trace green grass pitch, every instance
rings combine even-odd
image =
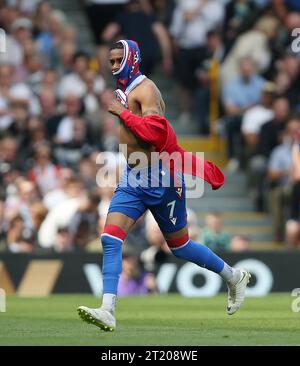
[[[225,311],[226,301],[226,295],[222,294],[212,298],[185,298],[178,295],[157,295],[145,297],[131,297],[119,299],[117,309],[117,328],[115,332],[110,333],[100,331],[97,327],[84,323],[78,316],[76,310],[78,305],[84,305],[96,308],[100,300],[88,295],[57,295],[44,298],[24,298],[12,296],[7,297],[6,312],[0,313],[0,345],[61,345],[136,346],[140,345],[147,346],[169,346],[234,345],[300,345],[300,312],[294,313],[291,308],[293,297],[289,294],[282,293],[260,298],[247,298],[239,312],[232,316],[228,316]]]

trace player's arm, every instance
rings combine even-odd
[[[134,114],[126,108],[117,100],[113,100],[110,104],[108,110],[111,113],[119,117],[130,130],[138,137],[144,141],[150,143],[155,146],[159,143],[161,143],[161,141],[164,137],[165,126],[163,125],[167,123],[164,117],[160,116],[156,108],[152,106],[144,110],[145,115],[141,117]]]

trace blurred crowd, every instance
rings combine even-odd
[[[300,246],[299,206],[300,196],[300,157],[297,144],[300,136],[300,82],[299,71],[300,53],[291,46],[296,39],[292,35],[293,29],[300,28],[300,2],[291,0],[127,0],[84,0],[80,2],[83,15],[87,17],[94,40],[93,53],[78,41],[80,30],[63,11],[52,6],[50,1],[28,0],[0,0],[0,27],[6,31],[6,52],[0,52],[0,251],[21,252],[37,252],[98,251],[100,247],[99,238],[117,181],[109,181],[99,186],[96,177],[101,165],[97,163],[99,156],[105,157],[108,152],[114,154],[119,168],[125,165],[118,152],[118,120],[107,112],[107,104],[114,98],[113,85],[107,62],[109,44],[122,37],[136,40],[141,48],[143,62],[141,70],[149,76],[157,71],[164,77],[173,79],[178,87],[179,121],[184,125],[192,121],[198,125],[199,134],[209,134],[209,108],[211,95],[212,70],[216,70],[220,90],[217,102],[220,112],[216,132],[228,136],[229,170],[245,169],[248,177],[249,191],[258,211],[271,210],[274,223],[274,240],[282,240],[285,236],[290,247]],[[223,230],[221,213],[209,212],[201,229],[195,212],[189,210],[190,234],[215,250],[249,250],[249,239],[242,236],[231,236]],[[147,215],[137,222],[133,231],[128,237],[128,246],[137,250],[149,271],[153,271],[156,263],[163,260],[168,250],[155,222]],[[153,285],[151,278],[146,278],[148,285]]]

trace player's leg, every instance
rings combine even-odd
[[[175,256],[194,263],[202,267],[212,271],[218,274],[226,281],[228,288],[228,294],[227,313],[230,315],[234,314],[240,307],[244,300],[246,287],[251,276],[247,270],[233,268],[225,262],[209,248],[202,244],[194,241],[189,238],[188,231],[188,227],[182,229],[172,233],[168,232],[163,233],[167,243],[172,252]]]
[[[185,185],[182,179],[182,187],[178,188],[173,187],[165,188],[164,197],[158,205],[149,207],[160,228],[172,252],[175,256],[179,257],[219,274],[227,282],[229,290],[228,314],[232,314],[237,311],[244,299],[246,286],[251,275],[246,271],[233,268],[226,263],[217,255],[207,247],[190,239],[187,226],[187,216],[185,194]]]
[[[221,275],[224,270],[224,279],[228,280],[231,278],[234,271],[231,267],[225,265],[224,261],[214,253],[214,252],[204,245],[196,242],[189,238],[188,229],[186,225],[185,227],[175,232],[164,232],[163,234],[169,247],[173,254],[177,257],[182,258]]]
[[[120,275],[122,271],[122,246],[128,233],[134,224],[136,220],[120,212],[109,212],[106,221],[101,237],[101,241],[103,249],[103,262],[102,266],[103,286],[103,296],[102,307],[114,313],[115,309],[116,298],[119,280]]]
[[[106,331],[112,331],[116,328],[115,310],[118,284],[120,275],[122,271],[122,245],[128,233],[137,219],[144,213],[146,209],[139,197],[131,190],[123,190],[118,188],[115,193],[111,202],[108,215],[106,221],[101,237],[101,241],[103,249],[103,263],[102,267],[103,283],[103,298],[101,307],[98,309],[91,309],[81,305],[78,309],[79,314],[83,320],[96,325]]]
[[[178,175],[176,179],[177,187],[172,186],[173,182],[172,179],[170,187],[164,188],[164,193],[163,198],[157,205],[150,207],[150,209],[162,232],[173,254],[213,271],[219,273],[223,270],[224,262],[206,246],[193,242],[189,237],[187,225],[186,196],[185,185],[182,176]],[[228,270],[226,266],[224,272],[228,273],[228,277],[232,276],[232,269],[228,265]]]
[[[116,328],[115,310],[118,284],[120,275],[122,271],[122,245],[128,233],[135,222],[135,220],[119,212],[112,212],[108,214],[101,238],[101,241],[103,249],[103,262],[102,266],[103,286],[103,298],[101,308],[93,309],[81,305],[78,309],[78,313],[83,320],[96,326],[105,331],[112,331]]]

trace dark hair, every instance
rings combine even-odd
[[[74,63],[80,58],[85,58],[87,62],[88,60],[89,62],[89,57],[88,53],[87,53],[83,51],[78,51],[73,55],[72,62]]]
[[[208,37],[206,38],[213,36],[221,36],[221,32],[219,30],[215,29],[212,29],[208,31],[206,35]]]
[[[110,51],[114,49],[124,49],[124,48],[123,44],[119,41],[118,42],[114,42],[110,47]]]

